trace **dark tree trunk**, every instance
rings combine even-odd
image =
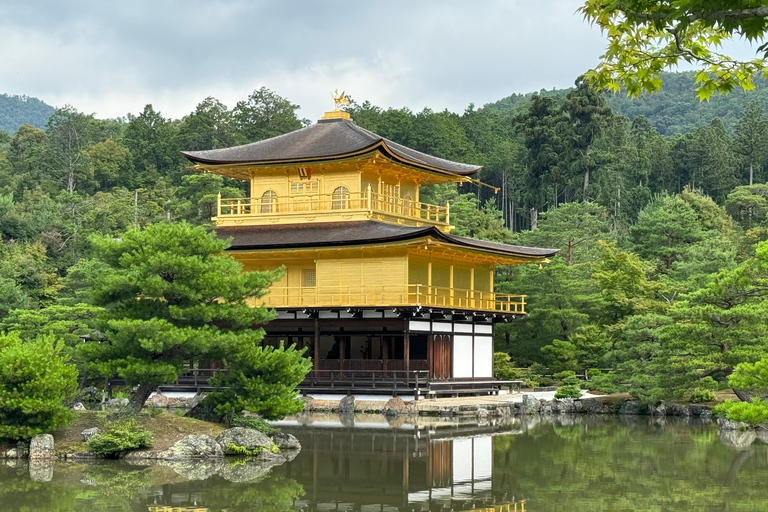
[[[138,386],[138,388],[131,397],[129,401],[129,405],[131,410],[134,414],[138,414],[141,410],[144,404],[149,397],[157,388],[157,384],[143,383]]]
[[[759,393],[752,393],[746,390],[733,388],[734,394],[743,402],[751,402],[754,397],[759,397]]]

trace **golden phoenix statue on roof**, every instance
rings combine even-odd
[[[332,93],[332,97],[335,103],[335,110],[340,110],[343,106],[349,105],[349,101],[345,94],[345,90],[340,93],[338,92],[338,88]]]

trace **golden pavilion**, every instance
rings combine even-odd
[[[525,297],[494,292],[494,268],[499,265],[543,262],[557,250],[516,246],[451,235],[450,208],[420,201],[420,188],[431,184],[469,182],[480,167],[433,157],[389,140],[356,125],[345,111],[330,111],[314,125],[269,139],[231,148],[183,153],[198,170],[250,182],[249,198],[219,198],[214,220],[216,235],[232,241],[228,252],[250,270],[272,270],[284,265],[286,275],[271,287],[263,303],[277,312],[277,318],[266,326],[265,344],[287,343],[306,348],[314,368],[302,386],[303,390],[425,394],[493,391],[493,323],[524,316]]]

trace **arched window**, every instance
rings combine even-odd
[[[332,209],[349,209],[349,189],[344,186],[340,186],[335,189],[332,194]]]
[[[261,204],[260,213],[274,213],[276,208],[277,199],[278,195],[274,190],[266,190],[262,195],[261,200]]]

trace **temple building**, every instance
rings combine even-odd
[[[411,149],[357,126],[345,111],[330,111],[314,125],[266,140],[231,148],[184,153],[195,169],[249,182],[249,198],[219,198],[214,219],[217,236],[231,240],[230,254],[244,265],[245,270],[273,270],[283,265],[286,273],[260,302],[277,311],[277,318],[266,326],[265,344],[288,343],[307,348],[306,355],[313,359],[313,370],[302,385],[304,390],[423,394],[431,390],[490,390],[493,377],[493,323],[525,316],[525,297],[494,292],[494,267],[502,265],[543,262],[558,251],[476,240],[451,234],[450,207],[421,202],[420,187],[437,184],[470,182],[480,167],[437,158]]]

